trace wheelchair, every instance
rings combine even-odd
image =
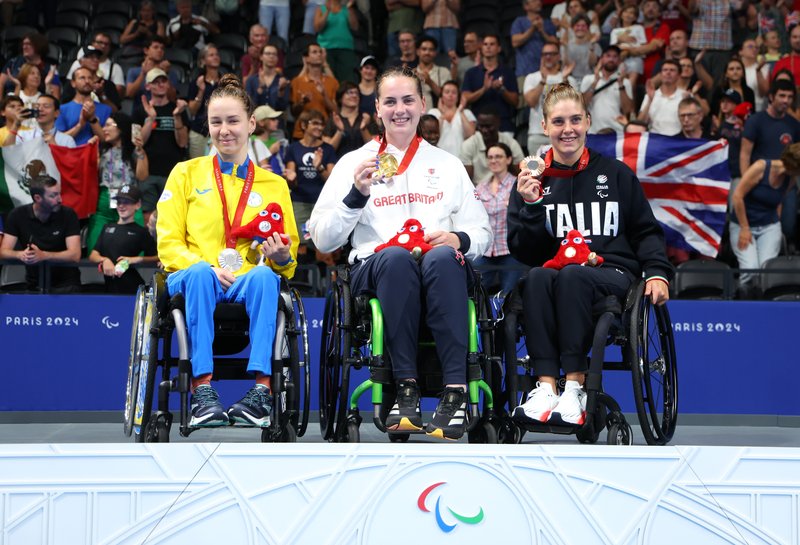
[[[526,431],[576,435],[581,443],[596,443],[601,431],[607,427],[607,444],[628,445],[633,444],[633,432],[616,400],[603,391],[603,370],[630,371],[637,415],[644,438],[649,445],[666,445],[672,438],[676,427],[678,411],[677,365],[671,321],[666,305],[656,306],[644,295],[645,281],[639,279],[631,285],[623,302],[613,295],[597,302],[593,307],[595,323],[588,373],[585,385],[587,393],[586,420],[582,426],[521,423],[512,418],[515,408],[524,401],[521,396],[534,387],[536,379],[528,356],[520,357],[517,349],[524,334],[519,286],[505,299],[497,322],[498,340],[504,361],[504,381],[497,379],[496,383],[505,383],[502,391],[494,393],[499,405],[507,404],[508,412],[499,415],[498,438],[500,443],[519,443]],[[605,361],[606,346],[619,345],[623,361]],[[563,389],[565,380],[563,376],[558,381],[559,389]]]
[[[133,434],[136,442],[168,442],[174,415],[169,411],[170,393],[177,392],[179,396],[179,433],[185,438],[198,428],[189,427],[189,398],[192,366],[189,355],[189,340],[184,314],[183,295],[168,296],[165,273],[158,271],[147,286],[140,286],[136,296],[129,359],[124,416],[124,433],[129,437]],[[270,426],[262,429],[261,442],[294,442],[305,433],[308,425],[310,394],[310,382],[308,336],[305,311],[299,293],[282,278],[279,298],[275,340],[273,347],[271,384],[274,402]],[[249,320],[243,303],[219,303],[214,311],[214,380],[247,379],[247,358],[223,357],[238,354],[249,345]],[[177,340],[178,357],[172,355],[173,332]],[[154,409],[154,396],[157,401]]]
[[[358,405],[360,397],[370,391],[373,408],[372,420],[377,429],[388,434],[390,442],[407,442],[412,434],[425,434],[425,429],[413,432],[388,430],[384,423],[395,401],[395,383],[388,354],[384,353],[383,317],[379,299],[365,295],[351,296],[348,266],[341,266],[332,271],[324,309],[319,372],[319,411],[320,429],[323,439],[332,442],[359,442],[362,419]],[[466,432],[470,443],[497,443],[496,425],[493,410],[493,395],[488,370],[491,363],[492,329],[487,297],[481,286],[480,279],[476,278],[468,303],[470,333],[467,360],[468,404]],[[430,330],[425,326],[423,317],[421,321],[417,362],[419,374],[417,380],[421,397],[438,397],[444,386],[440,364]],[[368,368],[370,375],[350,393],[351,371]]]

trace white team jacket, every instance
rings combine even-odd
[[[410,217],[420,221],[426,233],[437,231],[465,232],[470,238],[470,246],[466,256],[472,260],[484,254],[493,236],[487,214],[460,159],[422,140],[412,162],[404,173],[372,187],[368,202],[364,208],[349,208],[343,201],[354,186],[354,171],[358,164],[378,154],[379,142],[372,140],[360,148],[343,156],[336,164],[317,201],[308,224],[308,229],[315,246],[323,252],[330,252],[344,245],[352,233],[352,251],[348,259],[351,264],[372,255],[376,246],[391,239]],[[386,149],[400,162],[404,153],[389,144]]]

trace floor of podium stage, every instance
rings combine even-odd
[[[685,425],[678,427],[670,445],[691,446],[745,446],[800,447],[800,434],[796,427],[773,426],[741,426],[723,425],[717,426]],[[133,441],[123,436],[122,424],[100,423],[28,423],[24,424],[0,424],[0,443],[116,443]],[[258,430],[243,428],[221,428],[196,431],[187,438],[182,438],[174,428],[169,439],[174,442],[257,442],[261,439]],[[523,439],[523,444],[578,444],[575,436],[527,433]],[[388,443],[388,437],[366,422],[360,427],[361,443]],[[299,441],[305,443],[323,443],[318,424],[311,422],[306,433]],[[443,442],[423,435],[413,435],[409,442],[426,443],[439,443]],[[635,446],[646,444],[637,423],[633,426]],[[606,436],[605,431],[600,434],[599,444],[605,444]],[[466,437],[460,441],[467,443]]]

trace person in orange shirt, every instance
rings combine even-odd
[[[338,81],[333,77],[325,74],[323,70],[324,62],[324,54],[322,48],[317,43],[310,43],[303,51],[304,70],[291,81],[291,91],[290,95],[291,111],[295,118],[305,111],[316,110],[322,112],[326,122],[332,112],[336,110],[335,96],[339,85]],[[295,124],[293,135],[294,140],[303,137],[303,131],[299,124]]]

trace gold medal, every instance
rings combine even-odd
[[[381,153],[378,157],[378,172],[382,178],[392,178],[397,172],[399,167],[396,158],[389,153]]]
[[[243,266],[243,259],[240,253],[235,248],[225,248],[220,253],[218,257],[218,262],[220,267],[231,272],[236,272]]]
[[[524,158],[519,166],[521,170],[527,169],[531,171],[533,176],[538,178],[544,172],[545,168],[545,163],[543,159],[538,156],[532,155]]]

